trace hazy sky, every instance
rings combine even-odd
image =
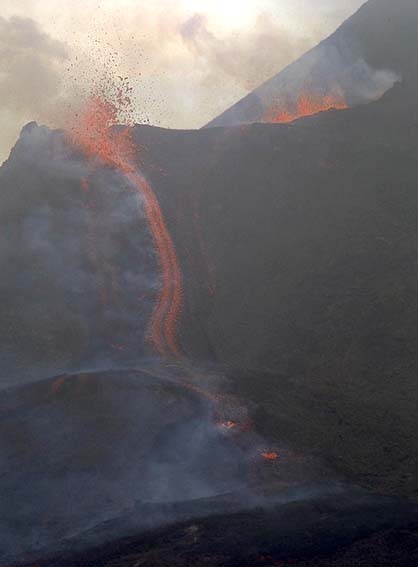
[[[31,119],[53,126],[61,127],[105,72],[113,76],[128,76],[134,91],[134,100],[138,120],[148,117],[151,123],[169,127],[186,128],[200,127],[330,33],[362,4],[363,0],[0,0],[0,117],[2,126],[0,138],[0,163],[6,157],[22,126]]]

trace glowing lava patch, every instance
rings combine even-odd
[[[270,109],[264,118],[264,122],[277,123],[288,123],[300,118],[313,115],[330,110],[340,110],[347,109],[348,106],[343,96],[339,95],[329,95],[323,96],[308,94],[300,94],[294,107],[277,107]]]
[[[265,452],[261,453],[262,458],[268,461],[274,461],[278,460],[279,456],[277,452]]]
[[[237,423],[233,421],[227,421],[221,424],[222,429],[231,430],[237,427]]]

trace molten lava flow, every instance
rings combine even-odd
[[[339,95],[330,95],[322,96],[316,95],[302,94],[298,97],[295,108],[273,108],[267,113],[264,119],[265,122],[278,123],[288,123],[302,117],[314,115],[329,110],[340,110],[349,108],[343,96]]]
[[[148,335],[150,342],[160,354],[180,356],[176,335],[176,326],[182,305],[182,278],[173,242],[168,231],[157,199],[150,185],[132,164],[136,148],[131,136],[131,130],[127,127],[119,128],[113,127],[117,122],[118,110],[115,104],[99,96],[93,96],[71,130],[71,139],[74,144],[80,147],[88,158],[99,158],[103,163],[120,171],[144,198],[146,215],[156,247],[162,282],[162,288],[151,318]]]

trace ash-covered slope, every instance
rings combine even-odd
[[[127,528],[118,518],[132,514],[137,532],[168,523],[184,516],[187,502],[196,501],[243,489],[246,484],[246,463],[243,452],[213,422],[212,411],[206,400],[182,385],[139,371],[110,371],[62,376],[0,392],[0,452],[2,508],[0,519],[0,560],[4,563],[19,559],[47,555],[61,547],[76,548],[67,540],[73,537],[81,548],[89,543],[87,531],[110,522],[106,535],[110,539],[124,536]],[[249,497],[246,491],[241,504]],[[199,507],[195,505],[194,512],[199,514]]]
[[[41,561],[44,567],[78,567],[82,565],[98,567],[135,567],[141,565],[152,567],[244,567],[250,565],[265,567],[291,565],[295,567],[350,567],[361,565],[372,567],[412,567],[416,565],[418,557],[416,505],[368,494],[361,490],[342,487],[324,494],[306,493],[303,499],[288,494],[288,502],[256,509],[189,520],[172,526],[121,540],[78,555],[73,551],[70,557],[59,556]],[[33,567],[32,562],[21,567]]]
[[[184,307],[178,330],[185,359],[225,367],[233,387],[267,444],[315,454],[327,463],[327,470],[375,490],[416,497],[418,490],[417,470],[418,368],[418,88],[411,31],[415,3],[403,1],[405,29],[398,46],[380,26],[379,39],[388,46],[384,61],[404,79],[376,102],[314,116],[288,125],[260,124],[186,132],[138,126],[132,131],[138,147],[138,166],[155,189],[178,255],[184,281]],[[143,339],[159,283],[153,245],[138,196],[123,176],[99,162],[91,163],[67,143],[64,135],[32,124],[25,128],[9,160],[0,168],[0,219],[2,224],[0,300],[1,388],[77,367],[129,365],[150,354]],[[0,394],[2,495],[7,497],[1,532],[4,561],[17,552],[13,537],[18,533],[22,550],[40,550],[109,517],[123,507],[152,494],[153,462],[165,463],[171,495],[188,500],[189,473],[213,494],[224,491],[224,481],[240,484],[241,458],[228,460],[234,449],[219,438],[209,415],[191,392],[127,372],[26,384]],[[374,68],[382,66],[371,15],[367,27],[355,26],[363,59]],[[372,537],[371,550],[401,539],[416,553],[413,531]],[[234,561],[236,533],[245,533],[239,517],[225,536],[226,555]],[[396,505],[388,525],[377,524],[376,530],[409,522],[409,511]],[[287,560],[278,552],[275,514],[266,559]],[[324,531],[352,520],[349,496],[347,517],[338,508]],[[342,564],[369,553],[357,543],[342,553]],[[204,521],[202,541],[212,541],[213,528],[218,533],[217,518]],[[197,564],[209,550],[186,531],[187,547],[194,540]],[[207,477],[211,463],[224,463],[228,473]],[[265,517],[262,513],[254,549],[261,552]],[[363,22],[376,6],[391,7],[383,0],[363,7]],[[315,504],[308,530],[324,517]],[[195,410],[206,435],[193,446],[194,433],[199,431]],[[77,494],[83,495],[74,510],[67,503]],[[137,475],[149,480],[146,486],[135,485]],[[175,527],[172,546],[183,539]],[[365,525],[362,506],[354,515]],[[294,516],[298,522],[310,503]],[[255,516],[244,517],[245,527]],[[381,515],[374,507],[373,520]]]
[[[331,36],[209,123],[208,127],[221,126],[230,126],[249,123],[269,121],[269,116],[277,109],[285,109],[292,106],[300,95],[307,95],[320,98],[329,95],[344,99],[348,106],[363,104],[377,98],[393,86],[394,82],[416,75],[416,70],[412,62],[418,57],[418,47],[416,39],[416,31],[418,24],[418,3],[414,0],[369,0]]]
[[[318,453],[349,478],[376,488],[411,494],[418,491],[416,425],[418,404],[417,371],[418,317],[418,193],[418,115],[415,64],[409,28],[416,4],[404,1],[399,9],[407,25],[397,47],[389,34],[378,36],[387,48],[387,60],[404,78],[378,101],[347,110],[329,112],[287,125],[256,125],[185,132],[138,126],[133,133],[138,145],[138,164],[157,194],[180,261],[184,284],[184,311],[178,328],[185,356],[195,360],[226,365],[242,398],[258,404],[259,412],[253,417],[263,433]],[[4,233],[0,260],[6,274],[1,282],[2,385],[96,362],[130,364],[147,354],[143,339],[158,282],[152,243],[136,197],[126,181],[109,167],[94,168],[65,143],[63,134],[32,126],[26,128],[10,159],[0,170],[0,215]],[[358,41],[367,46],[370,65],[379,66],[379,50],[373,51],[374,27],[361,29]],[[391,8],[384,0],[366,4],[362,14],[373,14],[376,7]],[[90,185],[83,183],[88,169]]]
[[[418,270],[418,200],[417,135],[418,113],[414,81],[405,80],[377,102],[345,111],[322,114],[290,125],[254,125],[243,128],[206,130],[188,133],[137,128],[137,140],[149,147],[149,158],[165,168],[165,175],[152,178],[170,223],[184,275],[186,303],[181,328],[183,346],[189,357],[220,362],[236,369],[232,374],[240,394],[260,405],[256,419],[265,434],[288,440],[326,456],[332,464],[349,477],[373,487],[411,493],[417,492],[415,423],[417,418]]]
[[[377,102],[346,111],[325,113],[290,125],[253,125],[249,127],[180,132],[138,126],[134,132],[143,171],[156,191],[177,250],[184,279],[184,309],[178,330],[186,358],[228,366],[240,396],[259,405],[254,419],[264,434],[320,454],[338,471],[365,485],[410,494],[416,492],[417,445],[415,432],[417,416],[418,272],[418,180],[417,91],[414,81],[406,79]],[[62,134],[33,127],[25,130],[9,161],[0,170],[0,206],[4,232],[13,236],[2,242],[2,264],[10,269],[1,283],[2,384],[42,375],[51,367],[60,371],[100,359],[104,363],[130,364],[144,355],[143,336],[156,285],[155,264],[147,230],[132,207],[118,208],[119,199],[129,198],[128,187],[111,168],[98,169],[94,178],[95,196],[106,195],[108,205],[98,204],[102,229],[95,246],[106,262],[87,257],[91,278],[78,279],[75,259],[84,258],[86,231],[95,230],[80,204],[85,196],[82,184],[85,162],[64,144]],[[48,232],[43,234],[41,251],[33,249],[30,227],[35,210],[48,206]],[[120,274],[114,287],[117,299],[102,303],[100,287],[111,286],[113,272]],[[144,303],[143,275],[152,279],[151,290]],[[113,317],[103,328],[107,308]],[[74,272],[77,286],[69,289]]]

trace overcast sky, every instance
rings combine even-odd
[[[0,163],[7,156],[22,126],[31,119],[55,127],[61,127],[105,71],[113,76],[128,76],[133,90],[137,121],[147,118],[154,124],[176,128],[193,128],[200,127],[329,34],[361,5],[363,0],[0,0]]]

